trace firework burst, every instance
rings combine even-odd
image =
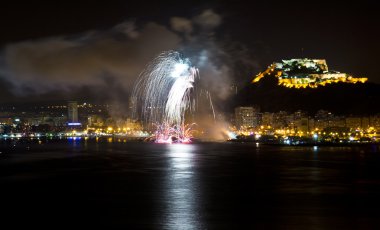
[[[146,124],[156,124],[156,142],[163,143],[171,143],[172,137],[176,138],[177,142],[187,142],[191,139],[185,135],[189,133],[185,127],[185,111],[194,111],[195,105],[194,99],[190,96],[194,86],[195,79],[198,77],[198,70],[191,66],[189,59],[183,59],[178,52],[173,51],[169,51],[161,54],[150,63],[148,65],[140,75],[138,80],[135,85],[133,92],[133,97],[137,102],[137,113],[142,117]]]

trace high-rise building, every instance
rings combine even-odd
[[[68,104],[68,122],[71,123],[77,123],[78,121],[78,105],[76,101],[69,101]]]
[[[353,130],[361,128],[361,118],[359,117],[351,116],[346,118],[346,127],[347,127]]]
[[[300,118],[295,120],[294,122],[294,126],[295,130],[299,132],[303,132],[305,134],[310,131],[309,122],[309,118],[305,116],[304,116]]]
[[[128,102],[129,106],[128,105],[129,109],[129,117],[132,118],[137,119],[138,114],[137,113],[137,97],[133,96],[132,95],[129,99],[129,104]]]
[[[376,129],[380,129],[380,114],[376,114],[378,115],[371,116],[370,119],[370,126],[376,127],[374,128]]]
[[[275,129],[281,129],[288,126],[287,121],[288,113],[285,111],[280,111],[276,113],[274,113],[273,118],[273,125]]]
[[[265,112],[262,115],[262,122],[261,124],[265,126],[273,126],[274,116],[274,114],[273,113]]]
[[[347,127],[354,130],[359,128],[364,129],[365,129],[369,128],[370,124],[370,120],[369,117],[358,117],[350,116],[346,118],[346,127]]]
[[[319,129],[321,130],[328,127],[331,127],[333,122],[334,116],[331,112],[324,110],[320,110],[315,114],[314,127]]]
[[[236,107],[235,110],[235,117],[236,127],[240,129],[243,129],[255,127],[259,125],[259,108],[257,107]]]

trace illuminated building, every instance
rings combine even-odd
[[[258,114],[259,110],[257,107],[239,107],[235,108],[235,117],[236,127],[239,129],[245,129],[255,127],[259,125],[259,117],[258,119],[259,112]]]
[[[129,106],[129,117],[133,117],[137,116],[137,98],[133,96],[132,95],[129,99],[128,108]]]
[[[334,116],[331,112],[324,110],[318,110],[315,116],[314,124],[314,128],[323,129],[331,126]]]
[[[287,119],[288,113],[285,111],[280,111],[276,113],[275,113],[273,117],[273,124],[274,128],[279,129],[283,128],[287,126]]]
[[[101,116],[97,115],[89,115],[87,119],[87,122],[88,126],[100,127],[104,125],[104,122]]]
[[[260,124],[267,126],[273,126],[274,116],[274,114],[273,113],[265,112],[262,115],[262,123]]]
[[[370,123],[370,117],[361,117],[361,125],[362,129],[367,129],[371,126]]]
[[[298,132],[306,133],[310,130],[309,125],[309,121],[308,117],[301,117],[296,119],[295,118],[294,124],[295,130],[300,131]]]
[[[238,129],[241,129],[245,127],[253,127],[253,116],[254,112],[253,107],[238,107],[236,108],[235,109],[235,119],[236,125]]]
[[[265,71],[258,74],[252,81],[252,83],[255,83],[265,76],[275,76],[278,80],[278,84],[286,87],[293,88],[315,88],[319,86],[325,86],[326,84],[342,82],[345,83],[355,83],[359,82],[363,83],[367,81],[367,78],[355,78],[348,74],[335,71],[329,71],[326,61],[323,59],[292,59],[288,60],[283,60],[279,62],[271,64]]]
[[[78,105],[76,101],[69,101],[68,104],[68,122],[71,123],[77,123],[78,121]]]
[[[380,130],[380,115],[373,115],[375,116],[371,116],[370,119],[370,126],[376,127],[374,128]]]
[[[301,119],[305,117],[309,117],[307,116],[307,112],[300,110],[299,110],[295,112],[294,115],[294,119],[298,120],[296,119]]]
[[[230,86],[230,90],[233,94],[237,95],[238,91],[238,86],[235,84],[231,84]]]
[[[59,126],[63,126],[65,124],[66,120],[66,116],[35,116],[31,117],[25,118],[25,120],[27,124],[36,126],[41,125]]]
[[[334,116],[330,121],[329,125],[333,127],[346,127],[346,118],[343,116]]]
[[[9,125],[13,124],[12,118],[8,117],[3,117],[5,118],[1,117],[0,118],[0,124],[4,124]]]
[[[346,118],[346,127],[347,127],[353,130],[358,129],[367,129],[369,127],[370,123],[370,119],[367,117],[353,117],[351,116]]]

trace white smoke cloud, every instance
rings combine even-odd
[[[197,60],[196,65],[200,71],[201,80],[201,85],[205,88],[210,92],[218,99],[224,100],[230,95],[231,73],[230,67],[225,63],[218,65],[214,63],[213,58],[213,52],[220,48],[214,45],[210,44],[209,45],[210,50],[204,50],[200,52]]]
[[[117,25],[114,27],[115,31],[120,32],[124,32],[129,38],[134,39],[138,38],[140,34],[136,27],[135,22],[129,21],[122,23]]]
[[[182,39],[174,33],[163,26],[155,23],[148,23],[138,32],[130,22],[126,22],[118,25],[108,31],[95,31],[74,37],[59,37],[16,43],[6,46],[3,54],[4,64],[1,68],[4,75],[15,85],[16,89],[21,88],[26,85],[30,88],[34,89],[39,92],[43,92],[60,88],[64,88],[85,85],[96,85],[103,84],[104,76],[109,76],[113,77],[127,88],[129,88],[146,64],[151,59],[163,50],[177,49]]]
[[[193,19],[194,23],[195,23],[201,26],[202,28],[210,30],[215,28],[219,26],[222,22],[222,18],[219,14],[215,13],[212,9],[209,9],[204,11],[199,15],[195,16]]]
[[[192,21],[186,18],[180,17],[172,17],[170,20],[170,24],[172,29],[178,32],[181,32],[186,34],[186,35],[191,33],[193,30],[193,28]]]

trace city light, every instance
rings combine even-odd
[[[329,71],[325,60],[321,59],[291,59],[289,60],[282,60],[282,62],[274,63],[269,66],[265,71],[258,74],[252,81],[252,83],[256,83],[266,76],[273,76],[277,78],[279,85],[284,86],[290,88],[316,88],[319,86],[326,86],[326,84],[339,83],[339,82],[356,84],[357,83],[364,83],[369,79],[365,78],[355,78],[347,74],[334,71]]]
[[[79,126],[82,124],[78,122],[70,122],[66,125],[71,126]]]
[[[377,131],[380,127],[380,116],[359,117],[347,116],[349,117],[339,116],[335,116],[330,112],[322,110],[318,111],[315,116],[309,116],[305,113],[301,111],[297,111],[293,114],[284,112],[274,113],[265,112],[261,113],[253,108],[247,107],[235,108],[235,118],[236,126],[233,130],[237,134],[234,140],[239,141],[258,141],[264,143],[280,143],[288,145],[316,144],[337,143],[341,144],[372,143],[379,142],[379,135]],[[248,110],[249,117],[246,116]]]

